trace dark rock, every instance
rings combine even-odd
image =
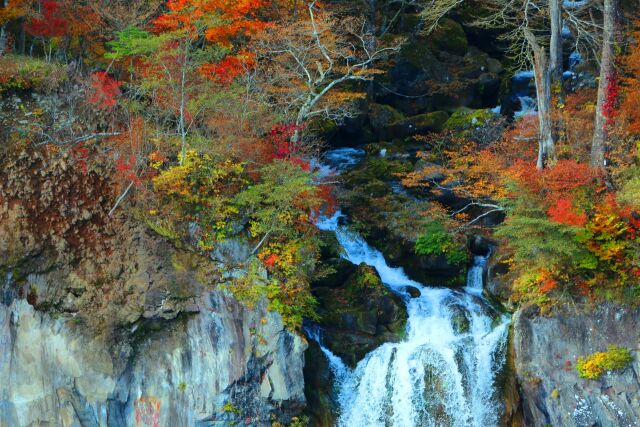
[[[386,288],[375,270],[362,264],[356,270],[340,288],[316,287],[313,291],[319,303],[318,312],[321,318],[319,324],[324,332],[323,337],[324,345],[353,367],[367,353],[385,342],[397,342],[402,338],[407,318],[406,308],[401,298]]]
[[[372,128],[380,140],[390,139],[393,136],[391,124],[404,120],[404,115],[389,105],[375,104],[371,104],[369,112],[369,121]]]
[[[401,138],[427,132],[440,132],[449,118],[449,114],[444,111],[438,111],[434,112],[413,116],[393,123],[392,128],[395,136]]]
[[[332,399],[333,393],[332,386],[335,378],[331,371],[326,357],[317,343],[313,341],[309,341],[309,347],[305,353],[304,381],[305,385],[305,395],[307,402],[307,408],[306,413],[311,419],[311,424],[315,427],[331,427],[335,425],[335,419],[338,408],[336,402]]]
[[[469,251],[474,255],[483,256],[487,256],[490,252],[492,247],[494,246],[491,241],[482,236],[478,235],[474,235],[469,237]]]
[[[433,50],[446,52],[461,56],[465,54],[469,48],[468,40],[462,25],[450,18],[443,18],[438,22],[438,26],[429,34],[427,39]]]
[[[417,288],[412,286],[407,286],[406,285],[405,290],[412,298],[417,298],[421,296],[421,292],[420,289]]]

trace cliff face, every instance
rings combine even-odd
[[[513,343],[516,377],[518,383],[521,415],[525,426],[635,426],[640,425],[640,389],[638,352],[640,344],[640,309],[626,308],[612,304],[603,304],[592,311],[581,313],[574,310],[543,317],[533,309],[524,309],[515,313],[513,327]],[[599,351],[605,351],[610,343],[629,348],[634,356],[634,363],[624,370],[606,373],[598,381],[580,378],[575,368],[577,358]]]
[[[120,210],[113,218],[106,215],[114,199],[113,184],[91,170],[86,175],[73,168],[69,156],[25,152],[4,162],[0,177],[0,372],[0,427],[53,426],[224,426],[238,424],[269,427],[274,420],[288,423],[305,405],[303,375],[305,340],[285,328],[280,315],[266,311],[265,303],[246,309],[222,288],[229,266],[214,262],[185,249],[179,249]]]
[[[163,324],[161,330],[153,331],[154,325],[132,325],[127,338],[131,341],[115,350],[100,340],[86,336],[67,318],[55,318],[37,311],[24,300],[15,300],[9,305],[0,305],[0,340],[3,350],[0,356],[0,372],[3,379],[0,389],[0,425],[9,427],[43,425],[62,426],[165,426],[228,425],[234,420],[248,421],[252,425],[271,425],[271,419],[287,419],[304,405],[302,373],[305,342],[284,329],[279,316],[259,310],[248,311],[222,292],[211,292],[204,296],[197,315]]]

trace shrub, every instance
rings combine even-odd
[[[420,255],[440,255],[444,254],[450,264],[461,265],[468,261],[468,254],[463,246],[455,242],[451,234],[441,221],[432,221],[426,224],[424,233],[416,240],[415,247],[415,252]]]
[[[599,378],[604,373],[608,371],[618,370],[626,368],[633,360],[630,351],[626,348],[610,345],[606,352],[598,352],[586,357],[580,357],[577,362],[576,368],[579,374],[583,378],[595,380]]]
[[[48,63],[42,59],[13,55],[9,55],[0,58],[0,93],[7,90],[14,89],[32,89],[38,91],[49,92],[54,90],[60,86],[67,78],[66,68],[62,65],[54,63]]]

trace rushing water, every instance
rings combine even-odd
[[[325,218],[318,222],[319,229],[334,231],[344,251],[343,257],[355,264],[365,263],[377,269],[384,284],[394,291],[407,297],[408,322],[405,340],[399,343],[386,343],[368,354],[353,371],[349,371],[340,360],[327,349],[323,349],[340,384],[337,398],[340,406],[339,427],[401,426],[490,426],[498,424],[498,405],[495,387],[495,376],[504,363],[508,320],[496,312],[474,292],[482,288],[482,274],[485,258],[477,257],[469,273],[467,286],[470,292],[459,292],[444,288],[431,288],[409,279],[402,269],[388,266],[382,254],[370,246],[358,235],[338,225],[339,212],[331,218]],[[418,288],[422,294],[417,298],[409,299],[406,290],[407,286]]]

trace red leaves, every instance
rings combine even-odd
[[[255,61],[252,55],[246,52],[244,52],[237,55],[229,55],[216,64],[205,64],[200,69],[201,74],[209,79],[222,84],[229,84],[233,82],[236,77],[242,74],[247,70],[255,66]]]
[[[273,268],[278,260],[279,262],[279,258],[276,254],[272,254],[265,258],[263,262],[265,266],[269,269]]]
[[[524,161],[518,161],[509,169],[509,173],[518,183],[522,187],[532,193],[539,195],[548,200],[554,201],[558,198],[571,193],[577,189],[592,184],[598,175],[598,171],[587,164],[581,163],[574,160],[559,160],[553,167],[545,169],[541,171],[537,171],[533,163]]]
[[[125,179],[134,183],[134,185],[139,186],[141,182],[135,170],[137,158],[132,154],[127,161],[121,157],[117,159],[115,167],[116,172]]]
[[[91,90],[90,95],[86,102],[93,104],[95,104],[98,109],[103,110],[107,110],[113,108],[117,102],[116,98],[120,93],[119,89],[122,84],[122,82],[116,80],[111,77],[105,72],[95,72],[91,78]]]
[[[608,77],[608,81],[606,97],[604,104],[602,106],[602,112],[603,116],[607,119],[607,126],[611,126],[611,122],[617,114],[617,102],[620,92],[620,88],[618,79],[616,74],[613,71]]]
[[[586,222],[587,218],[585,213],[578,213],[574,210],[572,201],[567,198],[559,198],[556,202],[556,204],[549,208],[547,212],[548,216],[551,221],[563,224],[575,226],[583,226]]]
[[[34,36],[45,37],[61,37],[68,33],[68,24],[63,15],[60,6],[56,0],[42,0],[41,7],[41,18],[32,18],[28,24],[25,24],[25,30],[30,34]]]

